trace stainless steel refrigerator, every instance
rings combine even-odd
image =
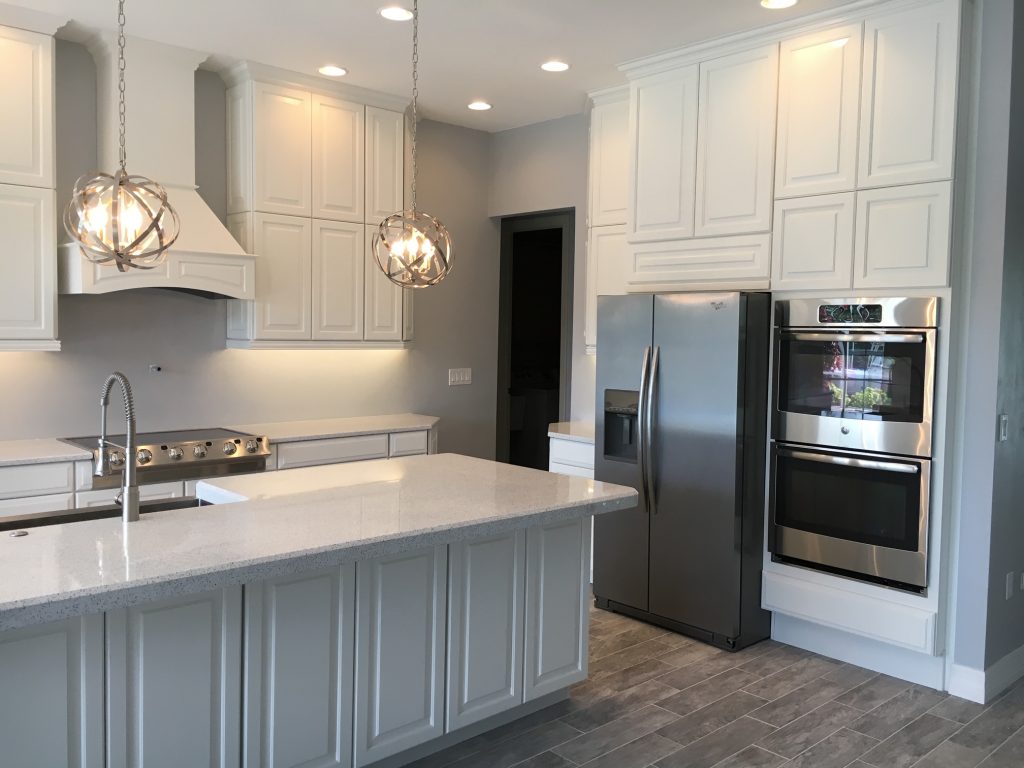
[[[594,592],[597,605],[679,631],[727,649],[739,649],[770,636],[770,614],[760,608],[765,504],[767,393],[769,372],[770,296],[765,293],[692,293],[598,297],[595,478],[635,487],[641,496],[638,507],[595,517]]]

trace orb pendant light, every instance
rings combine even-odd
[[[90,261],[101,264],[113,263],[122,273],[130,269],[152,269],[164,261],[167,250],[177,239],[180,225],[178,216],[168,200],[167,193],[161,185],[143,176],[128,174],[126,170],[125,115],[125,26],[124,0],[118,1],[119,131],[119,168],[113,175],[100,172],[81,177],[75,184],[71,200],[65,211],[64,222],[67,232],[79,244],[82,255]]]
[[[416,183],[417,179],[418,67],[418,0],[413,1],[413,19],[412,73],[413,77],[411,128],[412,178],[411,191],[411,208],[390,215],[380,223],[372,244],[378,266],[391,281],[405,288],[422,288],[436,285],[448,275],[452,266],[451,239],[446,227],[436,218],[417,209]]]

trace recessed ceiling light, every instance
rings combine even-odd
[[[775,10],[788,8],[794,6],[799,0],[760,0],[760,4],[765,8]]]
[[[385,19],[393,21],[407,21],[413,19],[413,12],[400,6],[388,6],[380,9],[379,14]]]
[[[347,69],[334,65],[326,65],[319,68],[318,72],[323,75],[331,77],[340,77],[347,74]]]
[[[549,60],[541,65],[541,67],[544,71],[551,72],[562,72],[566,71],[570,68],[568,63],[558,60]]]
[[[489,110],[493,107],[490,103],[483,101],[478,100],[472,102],[467,105],[469,109],[477,111],[484,111]]]

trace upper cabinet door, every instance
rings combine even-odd
[[[613,100],[596,102],[591,112],[590,122],[589,201],[589,226],[617,225],[626,223],[628,191],[628,143],[629,109],[628,92],[624,88],[621,95]]]
[[[0,183],[54,188],[54,99],[53,38],[47,35],[0,26],[0,97],[4,116],[0,123]]]
[[[253,83],[254,209],[258,211],[309,217],[312,213],[311,190],[312,153],[311,148],[311,96],[309,92],[270,84]]]
[[[698,94],[698,66],[642,78],[631,83],[629,126],[629,191],[627,217],[627,238],[632,242],[692,237],[694,233],[694,196],[695,192]]]
[[[695,232],[697,236],[723,235],[769,231],[771,222],[779,45],[768,46],[704,62],[700,66],[700,84]]]
[[[947,179],[952,178],[955,130],[959,3],[954,0],[945,1],[869,19],[865,27],[859,171],[859,187],[873,187]]]
[[[374,254],[372,244],[373,236],[377,230],[377,226],[368,224],[365,228],[366,257],[365,268],[365,327],[364,338],[368,341],[403,341],[403,324],[404,294],[406,290],[389,280],[379,267]]]
[[[312,98],[313,184],[313,217],[355,222],[364,222],[364,105],[314,94]]]
[[[311,261],[312,221],[295,217],[260,213],[254,216],[253,233],[253,252],[258,258],[256,271],[255,338],[268,340],[309,340],[311,336]]]
[[[388,216],[404,208],[404,114],[373,107],[366,107],[366,223],[376,224]]]
[[[17,346],[4,344],[4,340],[53,340],[56,330],[56,229],[55,192],[51,189],[0,185],[0,233],[3,239],[3,255],[0,259],[0,348]]]
[[[852,191],[856,184],[862,30],[860,24],[839,27],[781,43],[775,197],[781,198],[805,195]]]
[[[597,297],[601,295],[621,295],[627,293],[628,281],[632,271],[630,260],[630,254],[625,235],[625,226],[597,227],[590,229],[587,247],[587,287],[585,321],[585,348],[588,353],[596,352]]]
[[[363,337],[364,307],[364,271],[366,242],[363,224],[314,220],[313,225],[313,250],[312,273],[313,295],[313,320],[312,339],[321,340],[361,341]]]

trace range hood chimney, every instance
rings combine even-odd
[[[95,265],[84,258],[75,242],[60,246],[60,293],[89,294],[139,288],[164,288],[190,291],[204,296],[254,299],[256,258],[246,254],[195,189],[195,118],[194,79],[197,66],[208,58],[206,54],[128,36],[126,43],[126,148],[128,173],[145,175],[164,186],[181,222],[180,233],[163,264],[151,270],[137,269],[122,273],[108,265]],[[119,152],[117,39],[115,33],[99,33],[86,40],[97,66],[98,152],[99,168],[109,173],[117,169]]]

